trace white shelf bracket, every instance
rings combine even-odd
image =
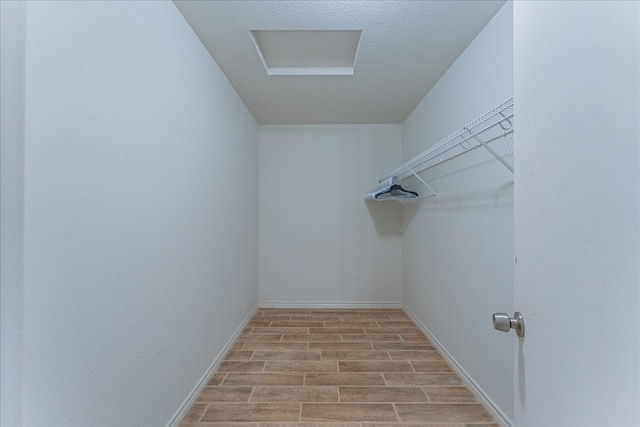
[[[500,162],[509,170],[514,174],[514,168],[501,156],[490,147],[481,139],[476,135],[474,135],[469,129],[464,128],[469,134],[473,138],[480,144]],[[500,126],[502,127],[502,122],[500,122]]]
[[[434,189],[426,182],[411,168],[409,168],[409,171],[426,187],[433,193],[431,196],[426,196],[428,197],[437,196],[438,192]]]

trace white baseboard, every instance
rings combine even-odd
[[[210,379],[217,370],[222,361],[224,360],[231,347],[245,328],[247,324],[255,314],[259,306],[256,304],[245,318],[242,323],[237,329],[219,354],[211,364],[199,381],[166,425],[166,427],[178,427],[181,421],[190,409]]]
[[[403,304],[402,309],[428,338],[432,343],[436,349],[453,369],[463,382],[501,427],[513,427],[514,423],[509,418],[482,389],[442,345],[429,330],[411,311],[407,306]]]
[[[264,301],[259,304],[260,308],[272,308],[295,309],[402,309],[402,303],[398,302],[323,302],[311,301],[305,302],[295,301]]]

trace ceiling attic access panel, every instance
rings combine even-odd
[[[290,76],[319,75],[335,75],[348,76],[354,74],[358,48],[362,31],[358,30],[252,30],[251,33],[259,56],[268,75]]]

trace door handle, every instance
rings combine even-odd
[[[523,337],[525,332],[524,325],[524,318],[520,312],[515,312],[512,319],[508,314],[504,313],[493,313],[493,325],[494,329],[505,332],[507,332],[511,329],[514,329],[518,337]]]

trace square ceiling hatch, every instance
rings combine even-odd
[[[309,75],[353,75],[360,37],[362,30],[252,30],[251,33],[260,57],[268,75],[288,75],[292,76]]]

